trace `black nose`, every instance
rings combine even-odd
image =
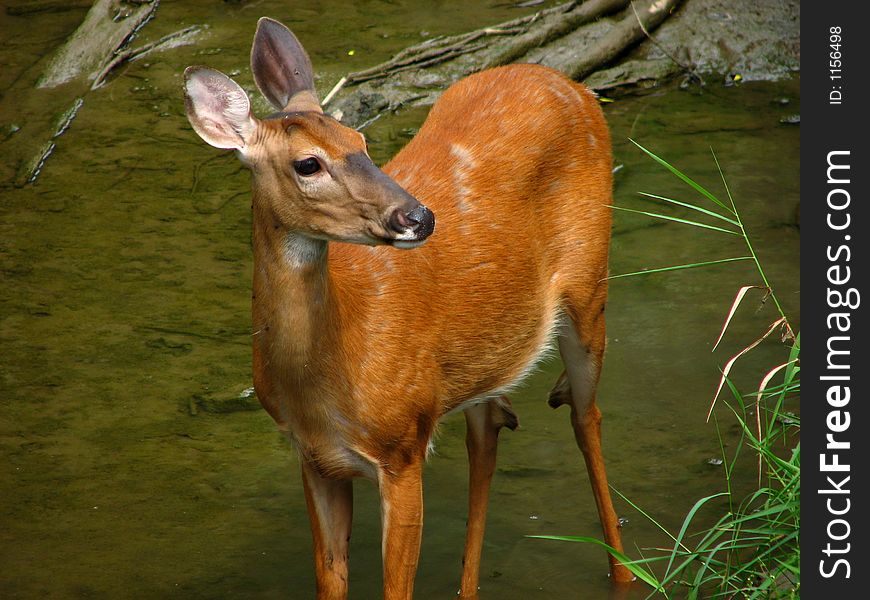
[[[433,232],[435,225],[434,213],[425,206],[420,204],[406,215],[408,220],[412,222],[412,227],[417,236],[417,239],[425,239]]]
[[[419,203],[416,207],[407,213],[400,209],[395,210],[390,218],[389,223],[391,229],[397,233],[402,234],[410,230],[414,233],[417,240],[421,240],[426,238],[433,232],[435,224],[434,214],[428,208]]]

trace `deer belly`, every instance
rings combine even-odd
[[[523,324],[513,325],[502,322],[488,330],[484,334],[474,335],[457,340],[452,344],[456,351],[445,353],[448,358],[441,365],[444,380],[444,388],[448,396],[445,400],[448,410],[452,410],[467,402],[504,394],[518,385],[533,371],[536,366],[555,346],[555,333],[559,320],[559,312],[554,308],[546,311],[538,318],[531,321],[531,325]]]

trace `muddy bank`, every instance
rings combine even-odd
[[[664,79],[691,71],[700,75],[708,83],[715,84],[732,81],[736,75],[747,81],[773,81],[789,77],[800,69],[800,3],[796,0],[768,0],[763,2],[714,0],[689,0],[652,35],[654,42],[648,41],[640,45],[615,66],[600,71],[587,78],[587,84],[598,89],[639,84],[654,85]]]

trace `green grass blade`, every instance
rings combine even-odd
[[[736,214],[736,206],[726,179],[717,157],[711,146],[710,150],[718,171],[722,180],[726,193],[733,210]]]
[[[639,148],[645,153],[670,171],[676,176],[699,193],[730,213],[735,214],[733,209],[727,206],[702,186],[663,159],[659,157],[635,141],[629,138],[631,142]]]
[[[785,376],[785,380],[789,382],[794,378],[797,370],[799,370],[799,362],[796,360],[800,354],[800,332],[798,332],[788,357],[789,362],[791,365],[786,371]]]
[[[638,566],[639,561],[635,562],[623,553],[618,551],[602,541],[595,538],[583,536],[567,536],[545,535],[529,535],[528,538],[544,539],[564,541],[590,543],[598,545],[604,548],[631,571],[637,577],[655,589],[663,593],[665,593],[661,585],[652,573]]]
[[[797,508],[797,506],[791,506],[787,504],[778,504],[762,510],[735,518],[729,521],[726,525],[728,527],[732,527],[768,516],[776,515],[790,512],[792,508]],[[758,531],[762,531],[760,528]]]
[[[676,538],[661,524],[639,506],[623,494],[618,489],[610,487],[619,497],[630,505],[633,509],[637,510],[640,514],[654,525],[666,535],[672,539],[670,540],[676,541]],[[688,552],[688,547],[683,549]]]
[[[740,223],[733,219],[729,218],[714,211],[709,210],[695,204],[679,201],[674,199],[645,192],[637,192],[641,195],[646,197],[660,200],[683,207],[700,212],[707,215],[727,222],[735,226],[740,227]]]
[[[767,399],[779,395],[784,394],[788,395],[800,390],[800,382],[790,381],[774,385],[770,385],[764,390],[763,397]],[[751,393],[742,394],[743,397],[748,399],[757,395],[757,392],[749,392]],[[795,368],[792,372],[796,374],[800,372],[800,367],[790,366]],[[767,409],[773,416],[776,412],[771,409]],[[796,414],[795,416],[796,421],[800,421]]]
[[[680,223],[726,233],[737,236],[741,236],[743,234],[731,230],[691,220],[684,219],[672,216],[633,209],[617,206],[611,206],[613,209],[640,214],[651,217]]]
[[[614,279],[662,272],[678,270],[701,267],[718,264],[737,261],[748,260],[752,260],[752,256],[738,257],[695,263],[665,267],[609,276],[605,279]]]
[[[627,564],[632,572],[651,587],[649,598],[658,595],[691,599],[708,598],[765,600],[782,591],[792,597],[800,588],[800,442],[800,417],[788,412],[793,401],[800,397],[800,332],[793,332],[772,290],[770,294],[782,318],[773,323],[765,337],[779,326],[783,329],[783,340],[788,346],[788,360],[778,359],[776,368],[767,371],[756,392],[743,396],[728,376],[732,362],[756,346],[757,342],[732,359],[723,371],[720,386],[727,385],[732,399],[724,395],[722,401],[737,420],[737,428],[725,435],[720,428],[720,419],[714,414],[727,491],[697,501],[684,518],[678,533],[671,533],[633,502],[615,490],[624,500],[665,534],[672,542],[650,548],[656,556],[627,562],[616,553],[610,553]],[[700,267],[744,260],[753,260],[766,290],[770,288],[715,153],[713,157],[727,195],[723,202],[698,183],[636,142],[632,141],[642,151],[719,208],[697,206],[702,202],[694,197],[684,201],[640,191],[642,197],[671,204],[679,217],[657,212],[660,207],[651,203],[651,212],[619,207],[615,209],[744,237],[747,256],[664,267],[611,276],[606,279],[612,279]],[[756,453],[759,475],[757,487],[747,493],[736,494],[732,488],[732,475],[746,463],[740,456],[751,451]],[[700,528],[700,515],[707,515],[717,510],[719,517],[713,526]],[[546,536],[529,536],[592,542],[607,547],[596,539]],[[714,503],[709,501],[719,496],[725,498]],[[682,208],[701,214],[684,213]],[[779,589],[784,582],[790,589]]]
[[[721,492],[699,499],[692,507],[684,520],[676,539],[671,558],[668,563],[666,572],[670,572],[677,553],[679,552],[679,547],[683,545],[682,541],[686,534],[688,528],[694,519],[696,513],[706,504],[710,501],[719,497],[728,495]]]

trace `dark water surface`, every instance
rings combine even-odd
[[[373,64],[427,35],[457,32],[519,15],[517,11],[475,3],[345,2],[165,2],[140,37],[144,42],[197,22],[211,25],[198,44],[158,54],[124,68],[111,84],[90,95],[35,186],[0,189],[0,596],[7,598],[313,598],[310,536],[296,459],[263,410],[221,414],[193,408],[196,398],[227,398],[250,384],[250,179],[233,155],[207,147],[191,131],[183,112],[181,72],[189,64],[206,64],[233,74],[247,90],[253,88],[247,60],[257,17],[271,15],[293,28],[312,55],[322,95],[345,72]],[[706,463],[720,454],[715,427],[704,422],[720,365],[774,321],[773,306],[744,305],[720,351],[709,352],[737,288],[758,281],[748,262],[729,266],[613,281],[608,309],[609,345],[599,397],[604,416],[605,453],[612,485],[675,531],[696,499],[723,489],[721,469]],[[667,89],[605,105],[614,140],[617,204],[639,207],[638,190],[694,200],[687,189],[629,143],[629,137],[643,143],[718,193],[723,193],[709,148],[714,148],[779,297],[796,325],[799,319],[798,126],[780,124],[781,117],[799,112],[798,80],[724,87],[713,79],[701,93]],[[593,546],[529,539],[532,534],[599,535],[599,527],[582,460],[569,427],[567,409],[551,411],[545,398],[561,367],[552,359],[512,398],[523,428],[503,434],[484,551],[481,598],[607,598],[606,556]],[[463,418],[446,420],[427,470],[425,531],[416,597],[451,598],[458,588],[465,519],[466,468]],[[743,254],[739,239],[617,212],[610,270],[615,273]],[[3,86],[23,85],[14,77],[74,30],[84,11],[1,18]],[[359,600],[380,596],[380,543],[376,488],[359,481],[351,554],[351,597]],[[404,144],[426,113],[418,109],[378,121],[368,132],[375,159],[382,162]],[[660,532],[624,502],[617,501],[628,554],[668,543]],[[764,344],[737,369],[736,381],[748,391],[787,351],[773,341]],[[718,412],[726,440],[734,444],[733,418]],[[18,114],[0,114],[4,126],[40,108],[22,105]],[[755,476],[749,469],[736,484],[747,488]]]

